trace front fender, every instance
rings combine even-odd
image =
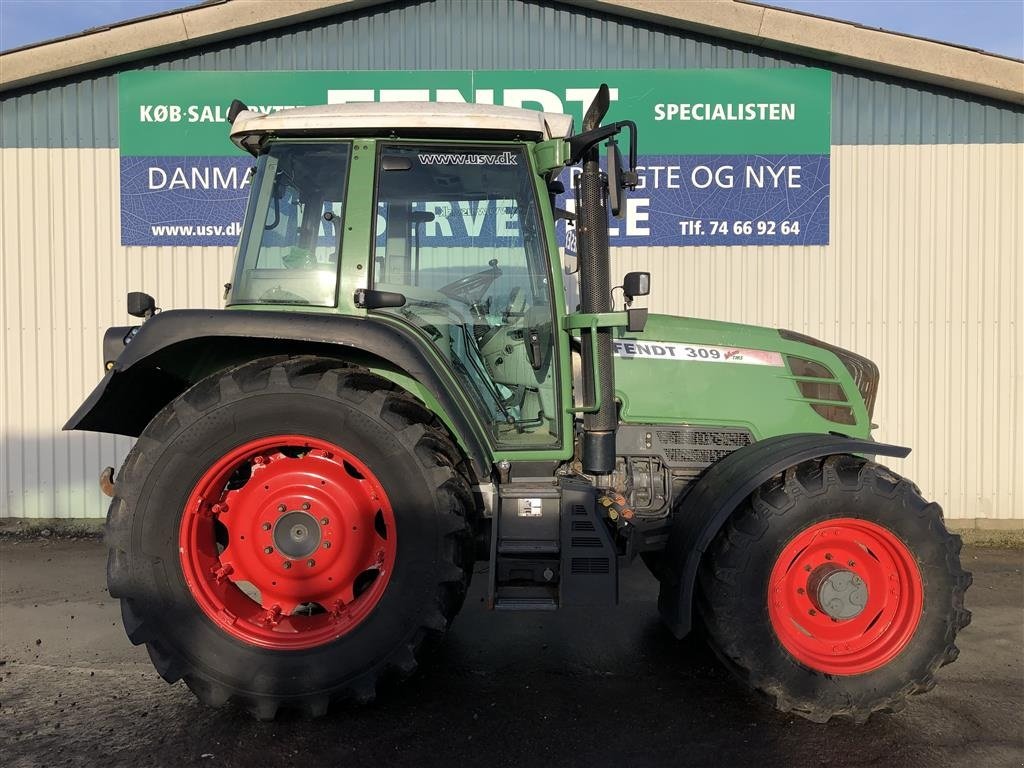
[[[760,486],[774,476],[804,461],[836,454],[882,455],[903,458],[911,452],[909,448],[827,434],[805,434],[801,433],[768,438],[733,452],[710,467],[688,492],[676,509],[665,553],[666,569],[659,596],[659,611],[664,622],[676,637],[683,638],[692,628],[692,606],[698,568],[702,555],[737,506]]]
[[[398,370],[418,382],[433,396],[478,474],[489,466],[486,442],[452,375],[432,358],[419,338],[399,327],[376,319],[310,313],[242,310],[173,310],[154,315],[132,335],[129,328],[110,329],[103,343],[107,370],[104,378],[64,426],[64,430],[87,430],[137,436],[162,407],[206,375],[256,358],[280,354],[315,354]],[[116,340],[125,339],[122,351],[112,360]]]

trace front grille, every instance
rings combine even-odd
[[[811,403],[811,408],[822,417],[830,421],[841,424],[852,425],[856,425],[856,419],[853,411],[850,407]]]
[[[839,402],[847,402],[847,398],[841,385],[834,383],[811,382],[805,381],[798,381],[797,385],[803,397],[814,400],[825,400]]]
[[[872,416],[879,385],[879,371],[874,362],[852,352],[803,334],[780,329],[779,333],[782,338],[807,344],[829,351],[839,359],[852,377],[864,403],[869,418]],[[818,378],[834,378],[834,375],[820,376],[816,373],[809,372],[807,365],[822,367],[816,363],[792,356],[787,355],[790,368],[795,376],[812,376]],[[852,422],[840,421],[840,423],[855,423],[855,418]]]

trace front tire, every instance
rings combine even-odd
[[[879,465],[851,456],[834,456],[793,467],[755,492],[732,516],[701,561],[698,605],[713,651],[739,678],[769,699],[776,708],[820,723],[841,715],[863,723],[872,712],[901,710],[907,696],[932,689],[937,668],[956,659],[955,634],[971,621],[962,599],[972,577],[959,566],[960,538],[946,531],[938,504],[925,502],[913,484]]]
[[[272,719],[281,706],[320,716],[338,698],[372,699],[383,674],[411,674],[423,639],[443,633],[463,602],[472,568],[472,542],[467,521],[473,503],[458,450],[436,418],[414,398],[367,371],[318,357],[260,359],[202,380],[160,412],[142,434],[119,472],[107,522],[109,592],[120,599],[125,628],[132,643],[145,643],[158,672],[170,683],[182,678],[201,700],[213,706],[234,700],[261,719]]]

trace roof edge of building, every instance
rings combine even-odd
[[[970,93],[1024,106],[1024,61],[951,44],[741,0],[692,0],[682,3],[671,0],[570,0],[573,4],[607,13],[631,17],[819,60],[839,66],[846,66]]]
[[[0,92],[28,86],[152,56],[336,14],[358,10],[380,4],[387,0],[277,0],[271,3],[226,1],[217,3],[208,3],[87,31],[81,34],[14,50],[0,54]]]
[[[682,29],[896,77],[965,92],[1024,106],[1024,65],[1022,61],[954,45],[739,0],[692,0],[682,3],[671,0],[559,0],[567,4]],[[79,35],[0,54],[0,92],[181,49],[381,4],[387,0],[278,0],[272,4],[224,0],[92,30]]]

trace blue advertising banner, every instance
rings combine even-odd
[[[241,225],[249,190],[248,174],[255,161],[250,157],[134,157],[122,155],[120,159],[121,201],[121,239],[123,245],[236,245],[241,231]]]
[[[119,77],[121,145],[121,237],[123,245],[236,245],[240,233],[253,161],[227,140],[226,104],[237,96],[264,112],[305,104],[405,100],[494,103],[572,113],[578,126],[598,82],[609,82],[613,102],[607,120],[632,119],[638,124],[640,184],[629,196],[622,217],[610,223],[611,246],[760,245],[820,245],[829,243],[831,74],[820,69],[783,70],[658,70],[510,72],[130,72]],[[422,245],[500,244],[508,224],[498,200],[494,205],[424,203],[436,218],[424,226]],[[559,220],[559,236],[569,252],[574,252],[574,230]],[[568,170],[562,175],[567,191],[558,205],[573,208],[572,181]]]

